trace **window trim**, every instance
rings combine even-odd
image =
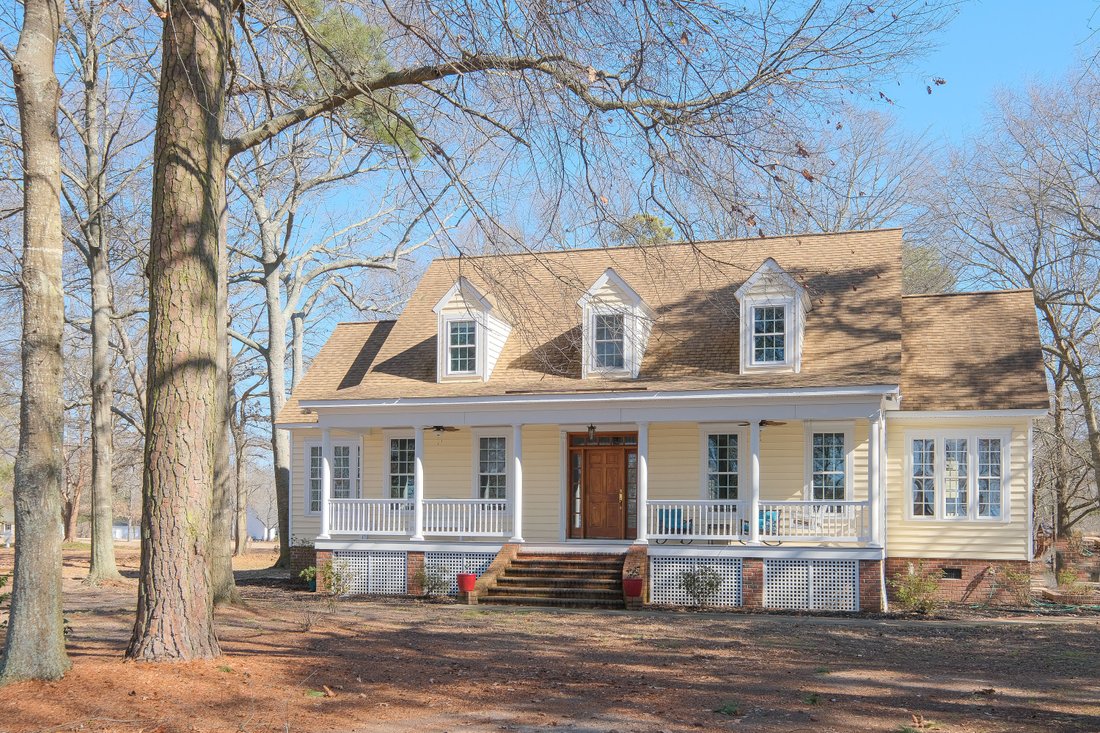
[[[350,448],[352,465],[349,469],[352,486],[352,499],[362,498],[363,476],[363,439],[347,438],[330,440],[333,451],[332,464],[330,469],[333,473],[333,484],[335,480],[335,447],[340,446],[346,446]],[[323,441],[315,439],[302,441],[304,476],[303,499],[305,516],[321,516],[321,510],[314,511],[310,509],[311,455],[312,448],[317,448],[323,452]],[[323,505],[323,484],[321,493]]]
[[[834,422],[818,421],[805,421],[804,426],[804,464],[803,497],[804,501],[814,501],[812,481],[813,475],[812,442],[814,433],[840,433],[844,434],[845,456],[845,468],[844,501],[855,501],[855,456],[856,444],[854,423],[849,421]]]
[[[748,427],[734,423],[713,423],[700,425],[699,454],[699,496],[702,500],[711,501],[708,489],[709,435],[736,435],[738,439],[738,490],[739,496],[736,501],[748,501],[747,470],[747,464],[751,457],[751,448],[749,444],[749,432]]]
[[[479,428],[471,430],[471,497],[475,500],[480,500],[480,442],[482,438],[503,438],[505,442],[506,465],[505,470],[505,500],[491,500],[511,503],[514,489],[514,457],[512,436],[509,429],[501,428]]]
[[[304,469],[303,471],[304,485],[303,489],[304,507],[304,514],[307,516],[321,516],[321,508],[315,511],[311,509],[311,488],[310,484],[313,479],[312,474],[312,449],[315,448],[322,450],[322,461],[323,459],[323,446],[321,441],[317,440],[307,440],[302,443]],[[323,507],[323,475],[322,473],[321,483],[320,503]]]
[[[634,308],[609,304],[594,304],[586,306],[584,328],[584,344],[585,376],[623,376],[634,377],[640,365],[636,361],[638,357],[638,332],[637,324],[638,314]],[[608,315],[622,316],[623,322],[623,367],[601,367],[596,364],[596,317]]]
[[[753,366],[768,367],[788,364],[789,359],[788,350],[790,333],[788,326],[790,310],[786,304],[757,304],[750,306],[750,321],[749,325],[751,340],[749,345],[750,357],[750,362]],[[755,330],[756,318],[754,313],[758,310],[770,309],[782,309],[782,319],[783,329],[781,333],[771,334],[758,334]],[[784,359],[760,360],[756,358],[756,339],[760,337],[766,338],[770,335],[774,337],[779,335],[783,336],[782,348]]]
[[[441,365],[443,377],[447,379],[460,379],[483,378],[484,372],[486,340],[486,328],[482,318],[478,314],[471,311],[456,312],[442,314],[439,338],[442,342],[441,347]],[[450,333],[451,324],[458,322],[474,322],[475,335],[474,342],[474,371],[454,372],[450,370],[451,354]]]
[[[740,364],[742,372],[780,372],[799,371],[799,362],[797,356],[800,350],[801,340],[797,318],[797,300],[794,294],[789,295],[755,296],[747,296],[741,301],[740,348]],[[755,357],[755,339],[754,320],[755,308],[784,307],[784,362],[756,362]]]
[[[1012,521],[1010,499],[1014,478],[1011,471],[1011,443],[1014,432],[1009,426],[986,428],[908,430],[904,432],[903,494],[905,505],[903,516],[907,521],[922,522],[936,522],[948,524],[973,522],[977,523],[1006,524]],[[983,517],[978,515],[977,447],[979,439],[1000,439],[1001,446],[1001,515],[997,517]],[[967,438],[968,478],[968,503],[966,516],[950,517],[945,515],[946,502],[945,483],[945,440],[952,438]],[[914,516],[912,509],[912,441],[916,439],[930,439],[934,441],[934,516]]]
[[[396,499],[390,496],[391,463],[390,458],[390,441],[394,439],[409,439],[414,441],[414,457],[415,455],[415,431],[403,429],[392,430],[385,429],[382,436],[382,454],[380,463],[382,468],[382,483],[380,489],[380,498],[395,501],[413,501],[413,498]]]

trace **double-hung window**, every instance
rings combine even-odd
[[[625,330],[624,315],[620,313],[614,314],[595,314],[594,319],[594,348],[595,366],[598,369],[619,370],[625,367]]]
[[[784,364],[787,358],[786,309],[784,305],[769,305],[767,306],[753,306],[752,311],[752,362],[757,365]]]
[[[391,438],[389,442],[388,487],[390,499],[414,499],[415,438]]]
[[[813,432],[811,439],[811,498],[815,501],[844,501],[847,478],[847,457],[844,432]]]
[[[473,320],[453,320],[447,322],[448,354],[448,373],[452,375],[474,374],[477,370],[477,323]]]
[[[478,473],[477,477],[478,485],[478,495],[480,499],[494,499],[505,500],[507,496],[507,453],[506,438],[502,437],[493,436],[478,438]]]
[[[309,463],[308,484],[308,512],[313,513],[320,513],[322,506],[323,454],[321,445],[313,445],[308,448]]]
[[[996,520],[1002,518],[1004,509],[1004,478],[1007,436],[978,432],[968,433],[949,432],[939,435],[909,436],[908,481],[910,516],[917,518],[954,520],[963,519]]]
[[[708,498],[712,500],[737,500],[739,495],[739,436],[734,433],[713,433],[706,436],[707,463],[706,486]]]
[[[354,497],[357,492],[356,482],[358,470],[356,457],[351,444],[339,444],[333,446],[332,499],[349,499]]]

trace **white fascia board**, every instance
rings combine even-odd
[[[885,556],[884,548],[875,547],[843,546],[824,547],[816,546],[798,546],[736,545],[720,546],[658,545],[652,542],[647,549],[649,557],[658,556],[717,558],[725,557],[736,558],[785,559],[826,560],[882,560]]]
[[[769,257],[762,264],[735,292],[734,296],[739,302],[752,295],[753,291],[764,277],[776,277],[781,281],[783,288],[788,290],[799,299],[803,307],[808,311],[812,309],[812,302],[803,286],[781,267],[773,258]]]
[[[645,306],[644,302],[640,296],[614,269],[609,267],[603,273],[578,300],[578,305],[582,307],[600,302],[600,300],[596,294],[605,286],[610,286],[622,293],[624,303],[634,307]]]
[[[1002,419],[1035,418],[1044,417],[1049,414],[1049,410],[1041,409],[1004,409],[1002,410],[972,410],[950,411],[916,411],[890,410],[885,413],[888,421],[923,420],[947,420]]]
[[[453,299],[460,291],[465,299],[471,299],[479,306],[480,310],[486,313],[490,312],[493,307],[492,303],[472,284],[464,277],[464,276],[460,276],[454,284],[438,302],[433,308],[433,312],[438,315]]]
[[[303,400],[300,407],[318,409],[338,408],[349,409],[374,408],[441,407],[457,409],[487,405],[512,406],[553,403],[576,404],[632,402],[648,405],[664,401],[727,400],[763,400],[768,401],[812,398],[825,399],[877,398],[898,392],[900,386],[884,384],[847,387],[812,387],[789,389],[660,391],[648,392],[632,391],[588,393],[512,394],[474,397],[470,396],[456,397],[396,398],[358,400]]]

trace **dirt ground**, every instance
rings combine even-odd
[[[1100,731],[1100,622],[1096,619],[1008,619],[961,621],[913,621],[673,612],[568,612],[487,608],[397,600],[350,600],[331,610],[313,595],[281,585],[263,570],[275,556],[265,547],[244,558],[239,576],[247,606],[217,611],[223,657],[213,661],[154,665],[123,662],[122,653],[132,624],[137,558],[132,545],[119,551],[127,580],[115,586],[88,589],[79,582],[87,567],[85,547],[67,551],[65,585],[72,671],[59,683],[16,683],[0,689],[0,731],[258,731],[416,731],[567,731],[596,733],[678,731]],[[11,565],[11,551],[0,551],[0,570]]]

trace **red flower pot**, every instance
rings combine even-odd
[[[624,592],[627,597],[639,597],[642,595],[643,581],[641,578],[623,578],[623,586]]]
[[[459,591],[467,593],[475,591],[474,590],[477,578],[477,575],[472,573],[459,573],[457,576],[457,582]]]

